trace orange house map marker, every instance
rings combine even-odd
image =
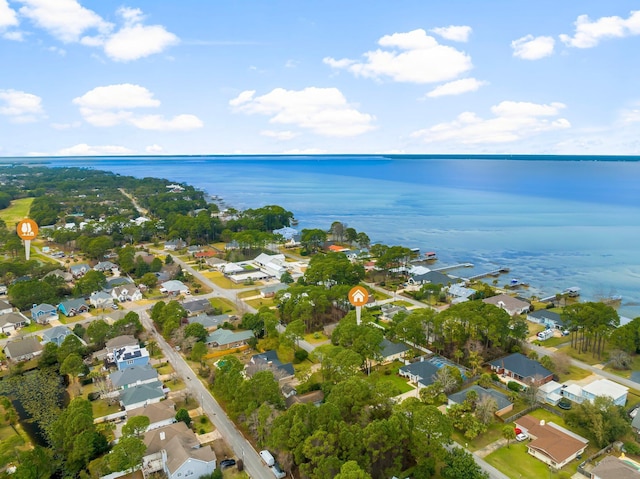
[[[348,298],[350,302],[356,309],[356,313],[357,325],[360,325],[361,321],[361,307],[367,304],[369,299],[369,294],[367,290],[363,287],[358,285],[354,287],[350,290],[348,294]]]
[[[25,248],[25,257],[28,261],[30,257],[30,250],[31,240],[35,239],[38,233],[38,225],[34,220],[26,218],[20,221],[17,226],[17,233],[20,238],[24,240]]]

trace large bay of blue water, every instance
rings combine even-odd
[[[275,157],[206,157],[56,158],[46,159],[49,165],[89,167],[137,177],[157,177],[190,184],[223,198],[226,204],[241,209],[276,203],[293,212],[299,221],[299,228],[327,228],[337,220],[368,234],[373,242],[402,245],[437,252],[439,259],[433,267],[470,262],[475,268],[453,271],[464,277],[502,267],[509,267],[511,272],[498,278],[499,286],[516,278],[531,285],[522,295],[549,296],[573,286],[581,287],[584,300],[622,295],[619,314],[629,317],[640,316],[640,164],[638,158],[556,157],[473,158],[353,156]]]

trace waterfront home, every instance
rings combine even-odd
[[[0,300],[0,315],[2,315],[10,313],[13,311],[13,307],[10,303],[6,302],[8,301]]]
[[[61,302],[58,306],[58,310],[67,317],[71,317],[87,312],[89,308],[84,299],[80,298],[74,298],[76,299],[71,299]]]
[[[530,303],[506,294],[501,294],[481,300],[487,304],[492,304],[506,311],[511,316],[522,314],[529,312],[531,307]]]
[[[515,353],[508,356],[489,362],[491,370],[504,377],[511,378],[526,385],[533,384],[539,386],[553,380],[553,373],[544,367],[537,361],[528,358],[520,353]]]
[[[421,361],[416,362],[400,367],[398,373],[399,375],[407,378],[419,388],[425,387],[430,385],[434,382],[434,378],[440,368],[429,361]]]
[[[166,397],[161,381],[156,381],[142,384],[125,389],[119,390],[120,405],[127,411],[145,406],[151,404],[159,402]]]
[[[219,328],[208,336],[205,341],[207,345],[213,348],[218,348],[223,350],[227,349],[236,348],[247,344],[248,340],[254,337],[254,333],[250,330],[246,331],[232,331],[225,329]]]
[[[142,407],[131,409],[127,412],[127,418],[130,419],[137,416],[145,416],[149,418],[149,425],[144,432],[170,425],[176,422],[175,416],[176,414],[175,403],[169,399],[146,405]]]
[[[515,421],[516,429],[529,435],[532,440],[526,444],[528,453],[553,468],[560,469],[578,456],[584,453],[588,445],[588,440],[566,429],[551,422],[547,423],[543,420],[539,420],[529,415],[525,415]]]
[[[163,472],[168,479],[184,479],[188,477],[197,478],[204,476],[210,476],[216,468],[217,460],[216,455],[209,445],[201,446],[195,434],[184,422],[180,421],[170,425],[148,431],[144,437],[144,442],[147,447],[145,455],[142,461],[142,470],[144,477],[148,477],[153,472]]]
[[[547,328],[554,329],[565,330],[565,324],[561,317],[561,315],[553,311],[542,309],[527,313],[527,320],[546,326]]]
[[[462,404],[467,399],[467,395],[472,391],[476,393],[478,398],[477,401],[485,400],[485,398],[490,398],[494,400],[496,404],[496,408],[495,415],[500,416],[513,410],[513,403],[509,400],[508,396],[492,388],[484,388],[478,385],[473,385],[473,386],[448,396],[448,407],[458,404]]]
[[[29,360],[41,354],[43,347],[36,338],[29,336],[15,341],[11,341],[6,344],[3,350],[6,357],[11,360],[16,362]]]
[[[91,306],[95,308],[109,308],[113,306],[113,300],[112,296],[107,293],[103,291],[98,291],[100,292],[95,292],[91,293],[89,300]]]
[[[442,273],[435,271],[430,271],[420,274],[415,274],[410,277],[407,282],[412,285],[417,285],[432,284],[436,285],[445,286],[462,281],[460,279],[454,278]]]
[[[141,348],[137,345],[133,346],[125,346],[115,350],[113,354],[113,360],[120,371],[132,366],[143,366],[149,363],[149,354],[146,348]]]
[[[602,378],[592,382],[588,385],[582,386],[575,384],[568,385],[562,392],[563,396],[572,401],[580,404],[586,400],[593,402],[596,397],[608,397],[613,401],[615,405],[623,406],[626,404],[628,388],[607,379]]]
[[[66,326],[59,325],[47,330],[43,331],[42,336],[42,340],[41,342],[43,345],[51,342],[55,344],[59,347],[64,341],[68,336],[74,335],[73,331]],[[77,339],[84,343],[80,338]]]
[[[19,329],[29,324],[29,319],[21,313],[11,312],[9,313],[0,315],[0,332],[4,334],[9,335],[15,332]]]
[[[452,304],[456,304],[467,301],[476,294],[478,293],[476,290],[466,287],[459,283],[457,283],[446,287],[446,293],[452,298],[451,301]]]
[[[46,303],[42,303],[36,306],[35,303],[31,309],[31,316],[32,320],[40,324],[48,324],[51,319],[57,319],[58,315],[56,307],[52,305]]]
[[[132,366],[114,372],[109,375],[109,380],[114,388],[115,389],[125,389],[139,385],[153,382],[158,380],[158,371],[149,364],[141,366]]]
[[[228,314],[224,314],[211,316],[206,314],[199,314],[201,315],[187,317],[188,324],[197,323],[202,324],[204,328],[208,330],[212,330],[218,327],[224,323],[230,320],[231,318]]]

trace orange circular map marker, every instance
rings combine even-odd
[[[350,290],[348,294],[348,298],[351,304],[355,307],[359,307],[367,304],[369,297],[369,293],[364,287],[360,286],[355,286]]]
[[[23,219],[18,223],[17,228],[17,233],[20,238],[24,240],[33,240],[37,236],[38,232],[38,225],[34,220],[30,219]]]

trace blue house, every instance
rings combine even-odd
[[[58,316],[57,311],[55,306],[45,303],[37,305],[34,304],[31,310],[31,316],[32,320],[38,323],[43,324],[47,324],[53,318],[57,319]]]
[[[122,371],[133,366],[143,366],[149,364],[149,354],[146,348],[141,348],[138,346],[126,346],[119,349],[115,350],[113,359],[117,366],[118,370]]]
[[[74,334],[68,327],[64,326],[56,326],[43,332],[42,337],[42,345],[50,342],[54,343],[59,347],[63,342],[66,337]]]
[[[537,323],[542,324],[548,328],[552,329],[556,329],[565,330],[565,325],[560,314],[549,310],[542,309],[528,313],[526,318],[530,321]]]
[[[83,298],[76,298],[61,302],[58,306],[58,310],[63,314],[68,317],[72,317],[77,315],[88,311],[89,307]]]

